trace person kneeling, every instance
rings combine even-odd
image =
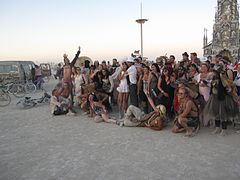
[[[180,103],[178,114],[175,119],[174,122],[174,124],[172,130],[173,133],[177,133],[181,132],[186,131],[185,137],[186,136],[190,137],[194,135],[194,131],[197,132],[197,129],[198,131],[200,125],[199,122],[198,108],[195,104],[188,96],[188,92],[186,88],[179,88],[178,93],[178,100]]]

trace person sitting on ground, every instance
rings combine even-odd
[[[139,108],[133,105],[130,105],[127,110],[127,111],[123,120],[119,120],[117,124],[121,126],[136,127],[149,127],[150,129],[157,130],[161,130],[166,124],[166,110],[165,106],[161,105],[155,106],[155,105],[152,99],[149,94],[147,89],[144,89],[144,93],[145,93],[148,99],[150,105],[152,106],[153,110],[153,111],[147,114],[146,114]]]
[[[180,104],[179,108],[178,113],[174,121],[174,125],[172,129],[172,132],[176,133],[186,131],[185,137],[186,136],[190,137],[194,135],[194,133],[193,132],[197,130],[199,127],[199,115],[198,108],[192,100],[190,99],[189,94],[187,88],[185,88],[183,87],[178,89],[178,99]]]
[[[89,101],[91,109],[91,113],[95,115],[94,120],[94,121],[98,123],[103,121],[109,123],[116,123],[116,120],[110,118],[107,110],[105,106],[102,102],[107,99],[104,99],[109,97],[107,96],[106,96],[103,98],[101,98],[101,95],[105,93],[101,93],[96,91],[89,95]]]
[[[60,83],[58,83],[55,88],[56,90],[57,88],[57,92],[56,94],[59,99],[60,102],[63,103],[67,104],[68,106],[68,111],[67,115],[75,115],[75,112],[73,112],[72,100],[71,99],[70,92],[71,90],[68,84],[69,83],[63,83],[63,85]]]
[[[54,115],[60,115],[67,114],[68,112],[68,105],[63,102],[60,102],[60,98],[61,99],[59,96],[57,91],[58,91],[57,89],[53,89],[52,92],[51,101],[50,99],[51,114]]]

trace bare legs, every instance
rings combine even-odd
[[[119,118],[120,120],[123,116],[124,112],[126,112],[128,105],[128,101],[129,93],[119,93],[118,96],[118,106],[119,114]]]
[[[123,93],[119,93],[118,96],[118,105],[119,119],[123,118],[122,117],[121,112],[122,112],[123,100]]]
[[[188,126],[187,123],[187,118],[185,118],[179,117],[178,120],[180,124],[186,131],[185,137],[186,136],[191,137],[193,134],[193,128]]]

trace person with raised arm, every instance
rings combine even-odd
[[[68,58],[68,55],[66,54],[63,55],[64,59],[63,73],[63,77],[62,82],[64,84],[68,84],[68,86],[70,89],[70,94],[69,94],[71,98],[72,103],[73,105],[73,81],[72,77],[73,71],[72,71],[75,64],[80,54],[80,48],[81,50],[80,45],[78,49],[78,50],[73,60],[70,62]]]
[[[153,109],[153,111],[147,114],[146,114],[139,108],[133,105],[130,105],[128,108],[124,118],[121,120],[117,121],[117,124],[121,126],[136,127],[147,127],[154,130],[161,130],[166,124],[166,110],[165,106],[161,105],[155,106],[155,105],[152,99],[149,94],[147,89],[144,89],[144,93],[145,93],[149,102],[149,103]]]

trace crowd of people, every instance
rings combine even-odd
[[[66,54],[64,54],[64,65],[59,76],[59,82],[52,92],[51,107],[53,115],[75,115],[75,108],[81,108],[89,117],[93,117],[95,122],[101,122],[114,123],[121,126],[147,127],[156,130],[160,130],[166,126],[171,124],[173,133],[185,132],[185,136],[190,137],[196,134],[201,126],[215,127],[214,134],[226,135],[226,130],[229,125],[237,125],[240,121],[240,97],[240,64],[233,65],[228,57],[220,55],[213,57],[208,56],[207,60],[201,61],[195,52],[189,55],[186,51],[182,55],[182,60],[176,62],[174,54],[169,57],[163,56],[158,57],[155,62],[144,60],[139,56],[131,56],[121,62],[114,58],[111,63],[95,61],[92,66],[88,60],[80,67],[76,67],[75,64],[80,54],[80,47],[71,63]],[[110,112],[114,110],[112,105],[117,105],[118,114],[118,118],[112,117]]]

